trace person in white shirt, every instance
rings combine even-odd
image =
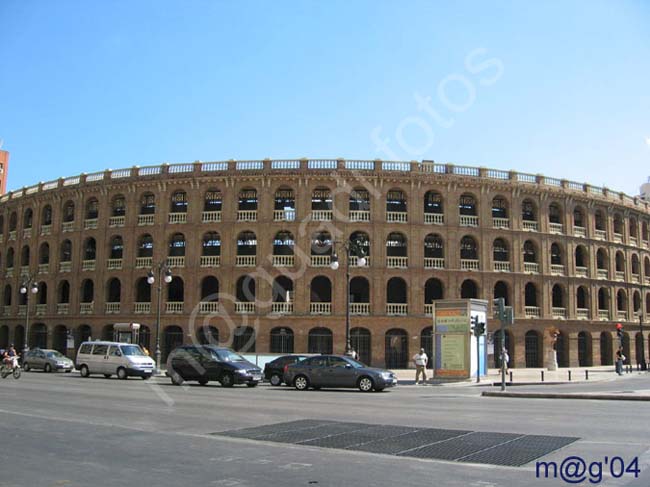
[[[416,373],[415,380],[416,384],[423,384],[427,379],[426,372],[426,368],[428,361],[428,357],[423,348],[421,348],[419,353],[414,355],[413,358],[416,368]],[[422,382],[419,382],[420,373],[423,377]]]

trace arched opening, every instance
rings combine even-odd
[[[525,307],[538,307],[537,289],[534,283],[528,282],[525,287]]]
[[[81,343],[85,341],[90,341],[92,338],[92,330],[90,326],[86,324],[83,324],[78,327],[76,332],[77,340],[75,344],[75,348],[78,349]]]
[[[62,304],[69,304],[70,300],[70,286],[68,282],[64,280],[60,283],[58,287],[57,298],[57,303]],[[83,285],[82,288],[83,290]]]
[[[113,278],[108,281],[107,287],[106,302],[109,303],[119,303],[121,300],[121,284],[120,280],[116,278]]]
[[[233,337],[233,350],[245,353],[254,353],[256,349],[256,335],[255,331],[252,327],[244,326],[239,326],[234,330]]]
[[[498,281],[495,283],[493,296],[495,299],[502,298],[504,299],[505,306],[510,306],[510,296],[508,284],[504,281]]]
[[[124,245],[122,236],[115,236],[111,238],[109,249],[109,259],[122,259],[123,255]]]
[[[364,277],[357,276],[351,279],[350,284],[350,304],[359,304],[361,303],[366,304],[370,304],[369,289],[369,284],[368,280]]]
[[[212,345],[219,346],[219,332],[217,328],[213,326],[200,326],[197,331],[197,340],[200,345]]]
[[[108,324],[102,328],[102,332],[101,339],[105,341],[109,341],[113,340],[114,332],[114,328],[113,324]]]
[[[294,353],[294,333],[292,329],[287,327],[276,327],[271,330],[270,335],[270,353],[285,354]]]
[[[436,300],[444,299],[444,290],[443,283],[439,279],[435,278],[429,278],[425,283],[425,305],[432,304]]]
[[[355,327],[350,330],[350,340],[351,348],[357,352],[358,356],[358,360],[365,364],[370,365],[372,356],[371,353],[372,349],[371,344],[371,332],[365,328]]]
[[[17,325],[14,330],[14,340],[13,340],[15,351],[20,351],[24,349],[25,343],[25,328],[21,325]]]
[[[538,262],[537,251],[537,247],[535,243],[531,240],[527,240],[524,244],[523,249],[523,257],[524,263],[533,264],[537,264]]]
[[[592,337],[590,333],[583,331],[578,333],[578,358],[579,366],[583,367],[586,366],[593,366],[592,349]]]
[[[369,191],[364,188],[354,188],[351,192],[349,198],[349,210],[351,218],[349,219],[352,221],[369,221],[369,213],[366,218],[352,218],[356,215],[358,217],[370,212],[370,200]],[[361,214],[357,213],[361,211]]]
[[[600,337],[600,361],[601,365],[613,365],[613,343],[611,333],[607,332],[601,332]]]
[[[386,198],[386,205],[387,221],[406,221],[407,207],[407,200],[404,192],[398,189],[393,189],[388,192]]]
[[[179,303],[184,303],[184,283],[183,279],[177,276],[172,276],[172,281],[168,284],[167,289],[167,302],[170,303],[174,302]]]
[[[471,236],[465,236],[461,239],[460,250],[460,255],[461,261],[467,260],[477,261],[479,260],[478,253],[478,247],[475,239]],[[464,268],[461,262],[461,269]]]
[[[537,222],[537,210],[535,205],[531,199],[527,199],[522,202],[522,220],[525,222]],[[526,228],[526,226],[523,227]]]
[[[21,266],[24,267],[28,267],[30,264],[30,250],[29,246],[26,245],[22,247],[21,254]]]
[[[331,281],[327,277],[323,276],[317,276],[312,279],[310,287],[310,299],[311,303],[331,303],[332,291]]]
[[[581,245],[576,247],[575,254],[575,258],[576,272],[579,273],[582,271],[581,275],[586,275],[588,266],[589,266],[588,253],[585,247]]]
[[[478,216],[478,213],[476,199],[472,194],[466,193],[460,196],[459,203],[459,214],[462,216]]]
[[[606,228],[605,225],[605,220],[603,211],[597,208],[594,214],[594,221],[595,229],[598,231],[604,232]]]
[[[397,232],[393,232],[388,235],[386,242],[386,249],[387,257],[390,258],[396,257],[399,258],[407,257],[407,241],[406,237],[402,234]]]
[[[510,260],[509,255],[509,248],[507,242],[501,238],[496,238],[493,243],[493,261],[496,263],[509,263]],[[496,265],[494,270],[509,270],[509,266],[504,267]]]
[[[187,195],[185,191],[175,191],[172,195],[170,203],[170,213],[187,213],[188,207],[188,202]]]
[[[39,265],[45,265],[49,264],[50,256],[50,249],[49,245],[46,241],[45,243],[41,244],[39,251]]]
[[[48,333],[46,325],[42,323],[36,323],[30,327],[29,345],[30,349],[37,348],[45,349],[48,348],[47,343],[47,339]]]
[[[255,301],[256,290],[255,287],[255,279],[248,275],[243,276],[239,277],[236,283],[236,300],[239,302],[254,303]]]
[[[152,350],[151,349],[151,332],[149,327],[145,325],[141,325],[140,329],[139,338],[139,345],[148,351]]]
[[[385,335],[385,367],[389,369],[403,369],[408,367],[408,335],[406,331],[402,329],[389,329]]]
[[[326,187],[318,187],[313,191],[312,196],[312,202],[311,206],[312,212],[328,212],[332,211],[332,197],[330,189]],[[322,218],[315,218],[319,220]]]
[[[561,206],[557,203],[551,203],[549,206],[549,224],[562,225],[563,221],[562,214],[562,210]]]
[[[564,291],[561,285],[555,284],[552,288],[552,307],[555,308],[563,309],[565,308],[564,304],[565,300],[564,299]]]
[[[293,281],[289,278],[285,276],[279,276],[274,279],[272,289],[272,297],[273,303],[276,303],[280,305],[288,304],[292,304],[293,301],[294,291]],[[280,310],[283,306],[279,306]]]
[[[27,208],[24,213],[23,222],[23,228],[26,229],[31,229],[33,225],[33,211],[31,208]]]
[[[41,221],[42,226],[49,226],[52,224],[52,220],[53,214],[52,208],[50,205],[46,205],[43,209],[41,215]]]
[[[577,316],[578,318],[589,319],[589,302],[588,297],[589,297],[587,289],[583,286],[579,286],[576,291],[576,300]]]
[[[555,343],[555,347],[556,351],[558,367],[569,367],[569,341],[568,337],[565,332],[560,331],[557,336],[557,339]]]
[[[67,351],[67,347],[68,329],[63,325],[56,325],[53,331],[52,342],[52,348],[60,352],[61,354],[66,355]]]
[[[222,195],[220,190],[214,188],[210,188],[205,192],[204,197],[204,201],[203,212],[222,212]]]
[[[137,257],[144,258],[149,258],[153,257],[154,243],[152,236],[148,234],[143,234],[140,238],[138,242]]]
[[[311,257],[326,256],[332,256],[332,239],[330,233],[322,231],[317,233],[313,234],[311,242]],[[329,266],[329,260],[325,263]]]
[[[176,348],[184,344],[184,336],[182,328],[178,326],[172,325],[165,327],[163,334],[162,340],[163,344],[162,357],[162,362],[166,363],[168,355]]]
[[[425,268],[444,268],[444,241],[440,235],[436,234],[429,234],[425,237],[424,244],[424,258]]]
[[[60,262],[71,262],[72,258],[72,244],[70,240],[66,240],[62,242],[61,247],[60,258]]]
[[[426,368],[433,369],[434,361],[432,360],[433,354],[433,326],[427,326],[421,330],[420,337],[420,348],[424,349],[426,354],[429,359]]]
[[[585,223],[584,210],[580,207],[575,207],[573,213],[573,223],[574,229],[582,229],[584,232]]]
[[[492,201],[492,217],[499,219],[508,219],[508,203],[507,199],[502,196],[495,196]]]
[[[151,303],[151,285],[147,281],[146,277],[140,277],[136,282],[136,290],[135,303]]]
[[[89,238],[84,242],[83,255],[83,261],[92,261],[96,260],[96,242],[94,238]]]
[[[537,368],[542,367],[542,341],[539,332],[530,329],[525,335],[525,360],[527,368]]]
[[[65,203],[63,210],[63,222],[66,223],[73,222],[75,219],[75,206],[73,202],[69,201]]]
[[[435,191],[426,191],[424,198],[424,215],[425,223],[442,224],[444,223],[444,211],[442,195]]]
[[[87,279],[82,282],[81,291],[81,303],[92,303],[94,300],[94,283],[91,279]]]
[[[175,233],[169,241],[168,256],[171,257],[184,257],[186,249],[186,243],[185,236],[181,233]]]
[[[201,302],[219,302],[219,281],[216,277],[212,276],[207,276],[202,279],[201,284]]]
[[[288,231],[279,231],[275,236],[273,243],[273,256],[294,256],[294,251],[295,241],[292,233]]]
[[[386,296],[387,314],[392,315],[407,315],[407,307],[408,299],[407,295],[408,289],[404,279],[397,277],[393,277],[387,282],[386,289]]]
[[[296,216],[295,207],[295,196],[293,190],[289,188],[280,188],[275,192],[274,211],[274,221],[294,221]]]
[[[1,326],[0,327],[0,348],[5,349],[7,349],[10,343],[9,342],[9,328],[7,325],[3,325]]]
[[[113,198],[111,205],[111,217],[122,217],[126,215],[126,206],[125,197],[122,195],[118,195]]]
[[[478,299],[479,295],[478,286],[475,281],[470,279],[466,279],[461,285],[460,293],[461,295],[461,299]]]
[[[85,220],[94,220],[98,219],[98,206],[99,206],[97,198],[92,198],[87,201],[85,209]]]
[[[139,215],[154,215],[156,210],[155,197],[154,193],[144,193],[141,198],[140,201]]]
[[[310,329],[308,336],[308,353],[321,354],[329,354],[333,353],[333,337],[332,332],[330,329],[323,327],[319,327]]]

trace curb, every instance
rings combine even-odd
[[[631,401],[650,401],[650,396],[646,395],[642,396],[606,394],[557,393],[511,392],[494,392],[484,391],[480,396],[489,397],[527,398],[538,399],[570,399],[593,400],[608,400]]]

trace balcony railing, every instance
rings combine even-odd
[[[553,307],[552,310],[552,315],[554,319],[566,319],[566,308],[558,307]]]
[[[597,278],[600,279],[609,279],[609,273],[607,269],[597,269]]]
[[[273,267],[290,267],[294,266],[295,255],[273,255],[272,261]]]
[[[18,316],[25,316],[26,314],[27,306],[25,305],[19,305],[18,308]]]
[[[349,213],[349,221],[352,222],[369,222],[370,220],[370,211],[354,210],[350,210]]]
[[[539,226],[537,221],[533,221],[523,220],[522,222],[522,226],[524,230],[529,231],[538,231]]]
[[[171,224],[183,224],[187,222],[187,213],[185,212],[177,212],[175,213],[169,213],[168,216],[168,223]]]
[[[254,255],[240,255],[236,256],[236,266],[241,267],[252,267],[256,266],[256,256]]]
[[[240,222],[253,222],[257,221],[257,210],[238,210],[237,213],[237,221]]]
[[[153,264],[153,260],[152,257],[136,257],[135,266],[135,268],[140,269],[147,268],[151,268]]]
[[[565,271],[565,269],[564,265],[552,264],[551,267],[551,274],[554,275],[564,275]]]
[[[29,276],[30,271],[29,266],[21,266],[20,269],[20,275],[21,277],[25,277]]]
[[[641,279],[639,274],[633,274],[635,273],[631,274],[631,281],[634,283],[640,283]]]
[[[617,320],[622,321],[627,321],[627,313],[628,312],[619,310],[616,312]]]
[[[68,232],[72,232],[74,229],[74,221],[70,221],[72,222],[63,222],[62,225],[62,231],[63,233]]]
[[[14,275],[14,271],[13,267],[9,267],[11,268],[7,268],[5,272],[5,277],[10,278],[12,278]]]
[[[38,267],[38,273],[40,274],[44,274],[49,273],[49,264],[39,264]]]
[[[629,237],[630,245],[635,246],[637,246],[638,242],[636,237],[631,236]]]
[[[140,226],[154,225],[155,221],[155,215],[153,214],[146,214],[142,215],[138,215],[137,225]]]
[[[588,277],[588,268],[583,266],[576,266],[575,269],[575,277]]]
[[[574,226],[574,236],[581,237],[586,237],[586,227]]]
[[[59,268],[59,272],[71,272],[72,268],[72,262],[68,261],[64,262],[60,262]]]
[[[408,304],[404,303],[386,303],[386,314],[390,316],[406,316],[408,312]]]
[[[444,269],[445,262],[444,258],[437,258],[425,257],[424,260],[424,268],[427,269]]]
[[[577,318],[577,319],[582,320],[588,320],[589,318],[589,309],[583,308],[577,308],[576,312]]]
[[[235,302],[235,312],[238,314],[251,314],[255,313],[255,303],[253,302]]]
[[[536,306],[525,306],[525,314],[526,318],[537,318],[541,317],[540,308]]]
[[[9,317],[11,314],[11,306],[3,306],[3,316],[5,317]]]
[[[311,255],[311,267],[329,267],[331,263],[331,256],[329,255]]]
[[[601,321],[609,321],[610,317],[610,315],[609,310],[603,310],[599,309],[598,312],[598,319]]]
[[[184,267],[185,265],[185,256],[168,256],[166,260],[167,267],[174,268]]]
[[[272,313],[277,314],[293,314],[293,303],[291,302],[275,302],[273,303],[272,304]]]
[[[84,220],[84,230],[89,230],[98,228],[98,221],[97,217],[92,219],[88,219]]]
[[[524,262],[524,272],[529,273],[539,273],[539,265],[538,263],[528,262]]]
[[[625,272],[623,271],[616,271],[615,274],[615,280],[620,281],[624,281],[625,279]]]
[[[645,285],[650,285],[650,276],[647,275],[644,277],[644,281]]]
[[[199,311],[201,314],[218,313],[220,310],[220,303],[217,301],[211,301],[207,302],[205,301],[201,301],[199,307]]]
[[[549,232],[551,233],[558,234],[562,234],[563,232],[563,225],[560,223],[555,223],[549,222]]]
[[[317,302],[316,303],[312,302],[310,305],[310,314],[315,315],[331,315],[331,303]]]
[[[459,224],[460,222],[460,226],[471,227],[478,227],[479,225],[479,220],[478,216],[462,215],[461,214]]]
[[[501,218],[493,217],[493,228],[505,228],[505,229],[509,228],[509,219],[507,218]]]
[[[109,218],[109,227],[123,227],[125,224],[125,220],[126,220],[125,216],[113,216]]]
[[[184,306],[184,302],[166,302],[166,313],[171,314],[182,314],[183,312]]]
[[[0,243],[3,243],[4,241],[4,234],[1,234],[0,232]]]
[[[386,259],[386,264],[387,268],[408,268],[408,257],[400,256],[388,256]]]
[[[433,314],[434,305],[432,304],[425,304],[424,307],[424,311],[426,316],[432,316]]]
[[[499,272],[510,272],[510,262],[496,261],[493,262],[493,267],[494,271]]]
[[[355,256],[350,256],[350,266],[353,267],[361,267],[359,264],[359,257]],[[366,267],[366,268],[370,266],[370,259],[369,255],[364,257],[365,261],[365,265],[362,267]]]
[[[332,221],[333,217],[333,211],[331,210],[312,210],[311,215],[312,222],[313,221]]]
[[[9,235],[8,239],[9,241],[16,240],[16,231],[9,231]]]
[[[353,315],[370,315],[370,303],[350,303],[350,314]]]
[[[222,221],[222,215],[221,211],[203,211],[202,213],[202,217],[201,219],[202,223],[217,223]]]
[[[479,270],[479,260],[473,259],[462,259],[461,258],[460,263],[461,270],[471,270],[469,271]]]
[[[443,225],[444,223],[444,214],[440,213],[424,213],[424,223],[427,224],[432,224]]]
[[[134,305],[135,305],[134,310],[135,314],[149,314],[151,311],[151,303],[149,302],[135,302]]]
[[[80,303],[80,314],[92,314],[93,312],[94,306],[94,302],[88,302],[86,303]]]
[[[283,210],[274,210],[273,217],[275,222],[288,222],[295,221],[296,213],[295,209],[287,209]]]
[[[36,307],[35,313],[37,316],[41,316],[46,314],[47,310],[47,304],[37,304]]]
[[[220,265],[220,255],[216,256],[201,256],[200,259],[200,267],[208,268],[209,267],[219,267]]]
[[[407,212],[399,212],[387,211],[386,214],[386,221],[388,222],[399,223],[407,223],[408,221],[408,216]]]
[[[69,310],[70,306],[69,303],[58,303],[56,307],[56,313],[59,315],[65,315],[69,314]]]
[[[32,234],[32,229],[30,228],[27,228],[23,229],[23,239],[27,239],[31,238]]]
[[[119,314],[120,310],[120,302],[109,302],[105,303],[105,314]]]
[[[618,233],[615,232],[613,236],[613,241],[617,243],[621,243],[623,242],[623,238],[622,234]]]
[[[121,258],[119,259],[108,259],[107,262],[107,269],[110,270],[118,270],[122,269],[122,260]]]
[[[604,230],[595,229],[594,233],[594,237],[597,239],[604,240],[606,239],[606,231]]]
[[[51,225],[42,225],[41,228],[41,236],[44,236],[51,235]]]

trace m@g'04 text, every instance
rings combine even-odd
[[[578,484],[587,481],[592,484],[598,484],[602,481],[604,476],[610,476],[614,478],[620,478],[624,476],[632,478],[638,478],[640,471],[638,464],[638,457],[634,457],[631,461],[627,462],[623,458],[616,456],[610,458],[606,456],[602,461],[593,461],[589,463],[579,456],[569,456],[560,463],[553,461],[546,462],[542,461],[536,462],[535,478],[548,479],[560,479],[569,484]]]

